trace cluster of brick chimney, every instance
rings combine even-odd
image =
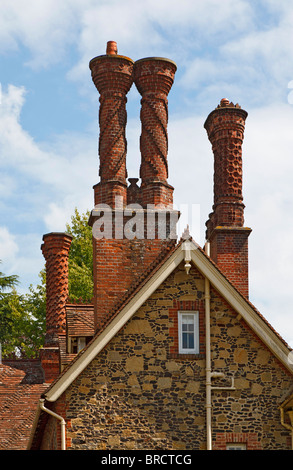
[[[118,53],[115,41],[108,41],[106,54],[93,58],[89,63],[93,81],[99,93],[99,181],[94,187],[94,206],[107,205],[113,212],[113,231],[115,235],[115,220],[125,226],[130,218],[124,210],[128,204],[139,204],[145,219],[148,215],[148,206],[156,206],[155,218],[162,212],[168,218],[173,209],[173,187],[168,184],[168,164],[167,160],[168,144],[167,126],[168,122],[168,95],[173,84],[176,68],[174,61],[163,58],[153,57],[135,61]],[[207,224],[206,238],[210,243],[210,256],[232,283],[247,297],[248,293],[248,236],[251,230],[244,227],[242,187],[242,148],[246,111],[224,99],[220,104],[207,118],[205,125],[214,155],[214,205]],[[99,331],[111,317],[111,312],[115,305],[128,291],[141,275],[147,271],[158,258],[164,256],[177,241],[168,236],[164,238],[158,236],[159,226],[158,218],[156,225],[157,230],[153,237],[129,238],[130,237],[93,238],[94,270],[94,298],[95,330]],[[46,373],[46,381],[51,381],[59,366],[58,351],[58,335],[64,335],[66,324],[65,311],[68,294],[68,260],[71,238],[67,233],[51,233],[44,236],[42,249],[46,262],[47,288],[47,331],[42,360]],[[141,185],[137,184],[139,178],[128,178],[126,164],[127,144],[126,140],[127,100],[126,96],[134,83],[141,97],[141,125],[140,148],[141,158],[140,173]],[[99,216],[94,210],[88,224],[93,225]],[[51,367],[46,367],[46,361]]]

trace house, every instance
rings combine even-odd
[[[205,247],[200,247],[190,236],[188,229],[177,240],[176,223],[180,215],[172,207],[173,189],[168,182],[167,148],[168,97],[176,71],[175,62],[164,58],[153,57],[134,61],[118,54],[116,42],[109,41],[106,53],[91,60],[90,67],[93,81],[100,95],[99,122],[100,181],[94,186],[94,206],[89,221],[93,231],[94,275],[94,305],[68,304],[68,256],[72,237],[66,233],[50,233],[43,236],[42,251],[46,261],[47,291],[47,331],[41,361],[44,374],[27,445],[30,450],[70,449],[75,450],[217,450],[236,449],[259,450],[290,450],[293,442],[293,370],[291,349],[249,300],[248,263],[248,239],[252,229],[244,226],[244,206],[242,192],[242,145],[247,112],[223,98],[204,123],[214,156],[214,204],[207,222]],[[126,164],[126,95],[134,84],[141,96],[140,187],[137,178],[128,178]]]

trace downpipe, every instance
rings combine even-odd
[[[65,442],[66,435],[65,431],[66,427],[66,423],[63,417],[55,413],[51,410],[45,407],[44,403],[45,401],[44,399],[40,399],[40,402],[39,400],[41,410],[45,411],[47,413],[55,418],[60,421],[61,431],[61,450],[66,450],[66,440]]]
[[[231,381],[231,386],[225,387],[221,386],[217,387],[212,385],[212,378],[216,379],[219,378],[224,378],[225,374],[211,370],[211,351],[210,328],[210,284],[209,280],[205,276],[205,315],[206,337],[206,426],[207,430],[206,441],[207,450],[212,450],[212,427],[211,423],[212,405],[212,390],[224,390],[231,391],[235,390],[234,381],[234,375]],[[205,246],[206,255],[210,256],[210,246],[208,241]]]

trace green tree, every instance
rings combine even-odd
[[[34,289],[31,285],[27,294],[22,295],[17,292],[16,285],[18,280],[17,276],[9,276],[10,283],[4,282],[9,278],[1,273],[1,286],[5,285],[5,289],[11,288],[10,292],[4,292],[1,289],[0,298],[0,341],[2,345],[2,352],[4,357],[12,356],[21,357],[38,357],[39,350],[43,343],[45,328],[45,301],[44,288],[41,284]]]
[[[90,215],[89,211],[81,215],[75,207],[75,211],[71,218],[71,224],[67,224],[66,227],[67,232],[73,236],[73,238],[69,253],[69,259],[68,263],[69,267],[69,275],[68,279],[69,287],[69,296],[71,301],[76,302],[80,301],[85,302],[90,302],[93,297],[93,260],[92,237],[92,230],[88,223],[89,215]]]
[[[6,276],[0,272],[0,341],[2,345],[2,352],[4,357],[16,354],[19,357],[37,357],[44,341],[46,312],[46,273],[44,268],[39,274],[41,281],[36,287],[30,286],[28,293],[22,295],[17,292],[18,276]],[[66,225],[66,229],[73,237],[69,255],[69,296],[71,301],[76,302],[80,301],[85,302],[91,301],[93,296],[93,268],[92,235],[91,227],[88,226],[89,211],[81,215],[76,208],[71,218],[71,223]]]
[[[11,332],[13,325],[13,318],[10,310],[8,306],[9,301],[15,290],[15,288],[18,283],[18,277],[14,275],[6,276],[0,270],[0,342],[3,343],[3,338]]]

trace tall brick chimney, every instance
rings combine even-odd
[[[60,374],[59,342],[60,336],[66,335],[66,303],[68,299],[68,258],[72,237],[66,233],[49,233],[43,236],[43,242],[41,249],[46,262],[46,329],[45,342],[41,357],[43,369],[44,369],[46,382],[51,382]]]
[[[242,189],[242,147],[244,136],[245,121],[248,113],[237,104],[235,105],[226,99],[222,99],[219,106],[209,114],[204,125],[211,143],[214,156],[214,196],[213,211],[209,216],[207,223],[206,238],[210,243],[210,251],[211,257],[233,284],[247,297],[249,293],[248,276],[248,237],[251,232],[250,228],[244,227],[244,209]]]
[[[100,94],[100,109],[99,113],[100,127],[99,145],[100,167],[100,181],[95,187],[95,208],[91,213],[89,224],[93,227],[94,281],[94,306],[96,331],[103,327],[111,315],[111,310],[123,296],[147,269],[150,264],[171,249],[176,241],[170,234],[171,217],[170,212],[161,214],[146,210],[148,204],[171,204],[173,188],[167,184],[167,95],[172,85],[176,68],[174,63],[165,59],[147,59],[133,63],[131,59],[117,54],[117,44],[113,41],[107,43],[107,54],[90,60],[90,66],[93,81]],[[126,114],[126,94],[133,83],[134,73],[136,77],[136,84],[143,94],[142,105],[142,114],[143,132],[141,145],[142,153],[141,171],[142,183],[140,188],[137,184],[139,178],[129,178],[130,186],[126,187],[126,141],[125,136]],[[110,233],[97,234],[96,229],[106,215],[110,217]],[[161,215],[166,216],[166,237],[162,236],[160,220]],[[141,225],[141,229],[132,234],[133,217],[137,217],[136,228]],[[149,235],[148,230],[148,220],[152,218],[154,231]],[[145,134],[152,134],[149,145]],[[117,195],[123,203],[117,206]],[[105,210],[101,209],[103,204],[108,206]],[[151,124],[151,119],[155,119],[155,124]]]
[[[167,161],[168,143],[167,125],[168,123],[168,95],[174,81],[174,78],[177,67],[173,61],[163,58],[152,57],[136,61],[134,65],[134,81],[137,88],[142,97],[141,102],[141,136],[140,140],[141,160],[140,174],[141,180],[141,188],[143,205],[152,204],[165,206],[173,204],[173,187],[169,185],[167,181],[168,175],[168,165]]]
[[[100,132],[99,136],[100,176],[100,182],[94,187],[95,191],[95,204],[104,203],[114,207],[116,195],[120,198],[122,206],[126,205],[127,192],[126,149],[127,146],[126,141],[125,130],[127,118],[126,107],[127,100],[126,96],[133,82],[133,62],[130,58],[123,56],[117,54],[117,45],[115,41],[109,41],[107,44],[106,54],[93,58],[90,62],[89,66],[91,71],[92,79],[100,95],[99,122]]]

